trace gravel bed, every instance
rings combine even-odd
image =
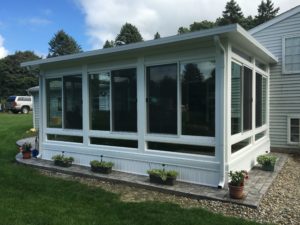
[[[255,209],[235,204],[209,200],[198,200],[186,198],[144,189],[142,188],[131,187],[124,184],[116,184],[94,179],[84,178],[41,170],[41,173],[49,176],[60,177],[66,179],[76,180],[87,185],[101,188],[107,191],[115,193],[119,195],[121,200],[127,202],[158,201],[175,203],[184,208],[201,207],[213,212],[220,213],[228,216],[241,217],[246,219],[266,223],[264,222],[282,225],[300,225],[300,155],[289,155],[288,160],[261,201],[259,208]]]

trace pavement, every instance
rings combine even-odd
[[[276,163],[274,172],[265,171],[261,170],[259,166],[254,167],[248,174],[249,178],[245,183],[244,194],[245,192],[244,198],[240,200],[230,199],[228,191],[228,184],[222,189],[195,184],[177,181],[175,186],[169,186],[150,183],[148,176],[132,174],[116,171],[114,171],[110,174],[103,174],[93,173],[88,166],[73,165],[67,168],[59,167],[54,165],[53,161],[45,160],[36,158],[28,159],[23,159],[21,153],[16,155],[16,161],[21,164],[28,166],[50,171],[62,173],[77,176],[91,178],[108,181],[114,183],[123,183],[127,185],[138,187],[181,196],[183,196],[195,199],[207,199],[224,202],[230,202],[254,208],[258,208],[261,200],[284,165],[288,157],[286,154],[274,153],[278,158]],[[34,138],[32,139],[23,139],[16,143],[20,144],[30,140],[34,142]]]

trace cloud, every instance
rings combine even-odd
[[[8,55],[8,51],[4,46],[4,39],[0,34],[0,59],[3,58]]]
[[[163,36],[175,35],[180,26],[188,26],[195,21],[209,20],[212,21],[221,16],[226,4],[227,0],[152,0],[112,0],[108,1],[102,0],[73,0],[82,11],[85,17],[85,22],[87,26],[87,34],[90,38],[90,42],[92,49],[101,48],[106,40],[110,40],[114,39],[120,30],[121,26],[127,22],[131,23],[137,27],[145,40],[153,39],[154,34],[158,31]],[[245,16],[257,14],[257,7],[262,0],[237,0]],[[283,7],[284,10],[291,8],[294,3],[287,3],[286,0],[273,0],[275,6]]]

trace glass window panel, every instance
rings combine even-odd
[[[147,102],[148,124],[148,132],[153,133],[177,134],[177,64],[170,64],[168,65],[163,65],[147,67]]]
[[[262,82],[263,78],[261,74],[256,73],[256,127],[258,127],[262,126],[263,122],[262,115],[263,117],[262,113],[263,109],[262,110],[263,102],[263,93],[262,95],[263,90],[262,86],[263,80]]]
[[[252,128],[252,70],[246,67],[244,67],[243,80],[243,131],[251,130]]]
[[[90,74],[89,79],[89,84],[90,96],[89,94],[90,102],[90,128],[93,130],[110,130],[110,73],[108,72],[102,72],[100,73],[94,74]]]
[[[47,137],[48,140],[61,141],[68,142],[83,143],[83,137],[79,136],[75,136],[61,135],[52,134],[48,134]]]
[[[247,138],[247,139],[241,141],[237,143],[232,145],[231,148],[231,153],[234,153],[242,149],[250,144],[251,140],[251,138]]]
[[[262,123],[263,125],[266,124],[267,116],[267,78],[263,77],[262,80]]]
[[[255,141],[259,140],[260,139],[265,136],[266,132],[264,131],[262,132],[261,132],[255,135]]]
[[[112,115],[113,131],[117,131],[136,132],[137,130],[137,90],[136,69],[134,68],[130,69],[115,70],[111,72],[112,97]]]
[[[214,147],[204,146],[189,145],[183,144],[174,144],[168,143],[152,142],[148,142],[148,149],[153,150],[167,151],[174,152],[186,153],[193,154],[197,154],[213,156],[215,155],[215,149]]]
[[[134,140],[126,140],[118,139],[100,138],[96,138],[92,137],[90,138],[91,144],[101,145],[112,146],[122,147],[133,148],[137,148],[138,146],[138,142]]]
[[[47,126],[51,128],[62,128],[62,79],[60,78],[56,78],[54,79],[46,79],[46,95],[47,115]]]
[[[181,65],[181,96],[182,124],[182,134],[187,135],[211,136],[215,136],[215,64],[212,60],[208,62],[190,63]]]
[[[63,78],[64,84],[64,128],[73,129],[82,129],[82,80],[81,75],[76,75],[74,76],[67,76]]]
[[[293,142],[299,142],[299,129],[300,123],[299,125],[300,119],[296,118],[292,118],[291,120],[290,118],[290,141]]]
[[[242,74],[242,66],[233,62],[232,63],[232,69],[231,88],[231,134],[241,133],[241,104],[242,104],[241,100],[242,92],[241,88]]]
[[[291,37],[285,39],[285,70],[291,72],[299,71],[300,69],[300,37]]]

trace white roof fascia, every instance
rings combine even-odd
[[[118,53],[152,47],[184,41],[189,40],[201,38],[210,37],[217,35],[227,35],[231,34],[236,35],[241,35],[249,41],[265,54],[267,55],[271,62],[277,62],[277,58],[264,47],[257,41],[245,30],[241,26],[237,24],[230,24],[232,25],[223,26],[205,30],[178,35],[142,42],[115,47],[84,52],[80,53],[61,56],[32,61],[21,63],[21,67],[34,67],[45,64],[65,61],[81,59],[88,57],[106,55],[114,53]]]
[[[296,14],[300,12],[300,5],[297,6],[277,16],[271,20],[257,26],[248,31],[251,35],[252,35],[266,28],[283,20]]]
[[[90,51],[74,54],[49,58],[38,60],[21,63],[21,67],[34,66],[61,61],[71,60],[83,58],[88,57],[108,54],[112,53],[116,53],[125,51],[132,50],[149,47],[172,43],[186,40],[190,40],[195,38],[199,38],[203,37],[216,35],[224,33],[236,31],[237,24],[234,24],[226,26],[218,27],[210,29],[178,35],[153,40],[141,42],[120,46]]]
[[[278,58],[275,56],[266,48],[261,44],[251,35],[243,28],[239,25],[237,27],[238,32],[244,36],[246,38],[254,45],[261,49],[263,51],[269,56],[271,62],[272,61],[273,63],[277,63],[278,62]]]

